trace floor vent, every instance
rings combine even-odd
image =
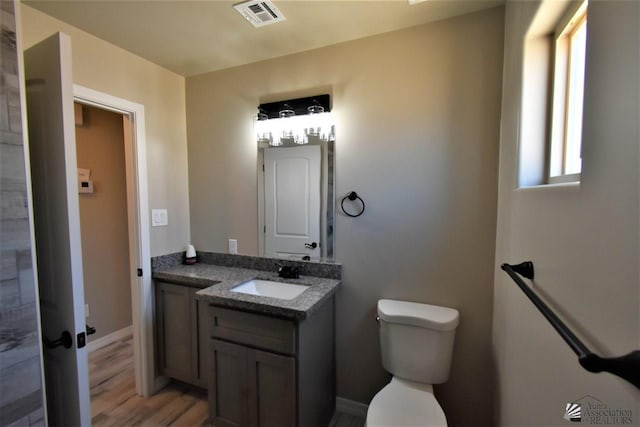
[[[250,0],[236,4],[233,7],[248,21],[255,27],[260,27],[276,23],[286,19],[284,16],[270,0]]]

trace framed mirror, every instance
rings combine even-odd
[[[318,261],[334,261],[335,174],[335,141],[317,139],[304,144],[284,144],[277,146],[261,143],[258,147],[258,239],[260,256],[297,260]]]

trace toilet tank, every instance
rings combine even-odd
[[[377,309],[379,321],[381,353],[384,368],[393,375],[407,380],[430,384],[439,384],[447,381],[449,377],[456,328],[459,322],[459,314],[457,310],[445,307],[404,301],[382,299],[378,303]]]

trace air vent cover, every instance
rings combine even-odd
[[[255,27],[260,27],[276,23],[286,19],[283,15],[271,1],[267,0],[251,0],[236,4],[233,7]]]

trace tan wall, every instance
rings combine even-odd
[[[640,9],[638,2],[617,1],[595,2],[589,4],[583,140],[583,169],[580,186],[563,185],[516,189],[517,175],[518,128],[520,105],[523,37],[540,6],[540,2],[508,2],[506,7],[505,48],[498,228],[496,263],[533,260],[536,271],[535,288],[593,351],[606,356],[620,356],[640,347],[639,250],[639,140],[640,59],[638,50]],[[505,274],[496,272],[494,308],[494,349],[497,360],[497,419],[502,426],[544,426],[569,424],[563,418],[565,405],[589,394],[610,408],[636,411],[632,425],[640,424],[640,390],[609,374],[591,374],[581,368],[574,354]],[[591,418],[583,418],[583,424],[593,424]]]
[[[25,49],[56,32],[63,31],[72,38],[73,74],[73,83],[144,105],[146,121],[146,138],[149,208],[168,208],[169,223],[168,227],[152,227],[150,233],[152,256],[183,250],[189,239],[189,220],[184,77],[176,74],[38,11],[21,3],[22,41]]]
[[[126,179],[123,120],[123,115],[103,110],[85,106],[83,113],[84,122],[82,126],[76,126],[77,167],[91,170],[91,178],[94,184],[94,193],[79,195],[82,242],[85,301],[89,306],[88,324],[97,328],[96,334],[90,337],[91,341],[131,325],[132,317],[128,235]]]
[[[435,389],[452,426],[491,424],[492,386],[491,327],[503,34],[503,8],[497,8],[448,20],[254,64],[187,78],[187,102],[192,240],[197,248],[226,252],[227,238],[237,238],[240,253],[257,254],[257,148],[251,125],[258,102],[331,92],[337,124],[337,197],[355,189],[367,202],[366,214],[356,219],[336,214],[336,255],[344,267],[344,286],[337,296],[337,336],[338,396],[367,403],[389,378],[381,367],[375,309],[379,298],[395,298],[456,307],[462,312],[450,382]]]

